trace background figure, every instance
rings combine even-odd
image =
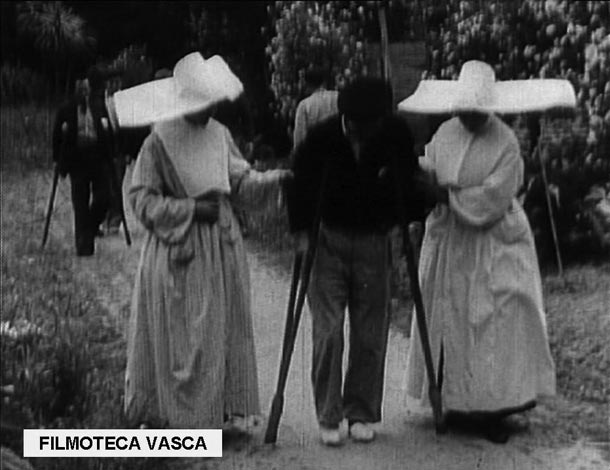
[[[295,121],[293,139],[293,148],[295,148],[304,140],[308,130],[318,123],[338,113],[337,100],[339,92],[326,90],[325,85],[325,77],[323,71],[319,69],[310,69],[305,74],[306,91],[309,96],[304,99],[298,104],[295,115]]]
[[[136,160],[145,139],[150,133],[152,125],[142,125],[142,126],[122,128],[117,129],[118,151],[119,155],[117,160],[124,162],[125,166],[129,165]],[[153,79],[158,80],[171,77],[172,71],[166,68],[160,68],[154,74]],[[143,83],[141,79],[138,79],[137,84]],[[123,172],[122,178],[125,177]]]
[[[114,234],[118,233],[122,221],[123,205],[122,184],[127,164],[125,154],[119,150],[119,142],[118,129],[112,129],[108,115],[108,92],[106,80],[115,74],[110,73],[97,66],[91,66],[86,74],[91,90],[89,99],[95,114],[106,119],[108,123],[108,128],[102,130],[106,136],[106,148],[105,161],[107,168],[105,174],[108,180],[107,184],[109,189],[110,201],[103,228],[107,233]],[[113,183],[112,177],[117,181],[116,188]]]
[[[340,423],[347,419],[352,440],[370,442],[376,436],[371,425],[381,420],[385,360],[389,320],[390,229],[398,223],[398,210],[404,210],[408,220],[423,218],[423,206],[416,193],[413,179],[418,172],[417,159],[413,153],[410,129],[400,118],[389,115],[391,90],[381,79],[361,78],[341,89],[338,100],[339,114],[312,128],[296,150],[294,165],[294,182],[289,199],[291,230],[296,233],[298,249],[304,251],[309,243],[307,231],[311,230],[319,199],[322,194],[320,231],[308,295],[313,324],[313,354],[312,377],[316,410],[322,442],[327,445],[339,445],[344,441]],[[346,307],[350,317],[349,364],[343,387],[342,361],[344,344],[343,332]],[[395,177],[399,178],[409,204],[402,206],[397,199]]]
[[[93,89],[88,79],[77,81],[75,97],[61,107],[56,116],[53,137],[53,157],[60,170],[62,176],[69,174],[71,182],[71,191],[74,214],[75,243],[77,256],[89,256],[94,254],[94,238],[98,233],[100,224],[104,220],[111,201],[109,168],[107,164],[110,143],[104,130],[102,119],[107,119],[103,98],[103,89],[100,97],[99,81],[93,81]]]

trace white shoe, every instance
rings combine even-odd
[[[359,442],[365,443],[373,441],[375,438],[375,432],[369,424],[361,422],[356,422],[350,426],[350,436],[354,441]]]
[[[334,429],[323,427],[325,426],[320,426],[320,438],[323,444],[327,446],[331,446],[335,447],[343,444],[343,439],[339,428]]]
[[[258,427],[261,422],[260,416],[253,415],[246,417],[235,415],[228,418],[224,423],[223,428],[225,431],[240,434],[250,434]]]

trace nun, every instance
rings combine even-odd
[[[434,363],[440,377],[441,395],[449,426],[467,423],[492,442],[503,443],[509,439],[509,428],[505,420],[506,416],[533,408],[541,395],[554,395],[556,386],[555,369],[549,347],[538,260],[528,219],[516,197],[523,183],[524,167],[515,133],[495,114],[540,111],[556,106],[574,107],[574,91],[565,80],[531,80],[496,82],[493,69],[483,61],[464,62],[458,81],[423,80],[414,94],[399,104],[399,111],[426,114],[453,113],[453,117],[442,124],[427,145],[421,165],[429,174],[437,204],[427,218],[420,258],[419,274]],[[413,398],[425,400],[428,387],[420,336],[414,318],[407,364],[407,395]]]
[[[156,427],[183,428],[220,428],[233,420],[241,421],[260,414],[256,360],[250,304],[249,272],[241,233],[234,211],[234,205],[251,208],[264,207],[266,200],[276,199],[286,172],[280,169],[258,174],[242,157],[227,128],[213,118],[214,106],[219,102],[238,99],[244,87],[219,55],[206,60],[197,52],[180,59],[171,76],[116,93],[113,98],[117,121],[121,127],[152,125],[152,131],[143,144],[136,162],[128,198],[135,215],[147,231],[136,276],[127,335],[127,362],[125,382],[125,413],[131,423]]]

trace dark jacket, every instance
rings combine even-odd
[[[83,159],[81,153],[83,149],[78,140],[77,110],[78,102],[77,98],[73,98],[60,107],[56,115],[53,133],[53,158],[59,168],[60,174],[64,176],[75,169]],[[109,119],[103,96],[90,97],[91,114],[93,118],[97,139],[93,146],[87,145],[87,151],[104,158],[111,158],[114,153],[114,147],[112,130],[103,128],[102,118]],[[62,155],[62,144],[63,136],[62,127],[64,123],[67,124],[64,153]]]
[[[340,116],[336,116],[314,127],[296,151],[293,168],[294,179],[289,188],[288,202],[290,225],[293,232],[309,229],[313,223],[323,173],[327,172],[321,212],[322,223],[332,228],[347,229],[363,233],[384,232],[400,222],[398,215],[399,207],[408,221],[423,220],[425,216],[425,195],[416,182],[417,176],[421,171],[414,153],[411,133],[406,123],[395,115],[385,119],[380,131],[367,142],[362,151],[360,161],[356,161],[350,144],[343,132]],[[398,174],[403,201],[398,202],[394,165],[398,165]]]

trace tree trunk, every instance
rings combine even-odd
[[[70,92],[70,88],[72,77],[71,79],[72,73],[72,63],[69,61],[67,61],[66,74],[65,85],[64,94],[67,98]]]
[[[54,94],[57,100],[60,98],[60,66],[58,62],[57,57],[55,57],[54,62]]]
[[[380,25],[381,37],[382,77],[385,81],[391,82],[391,68],[389,52],[389,42],[388,33],[386,11],[384,3],[380,3],[378,10],[378,17]]]

